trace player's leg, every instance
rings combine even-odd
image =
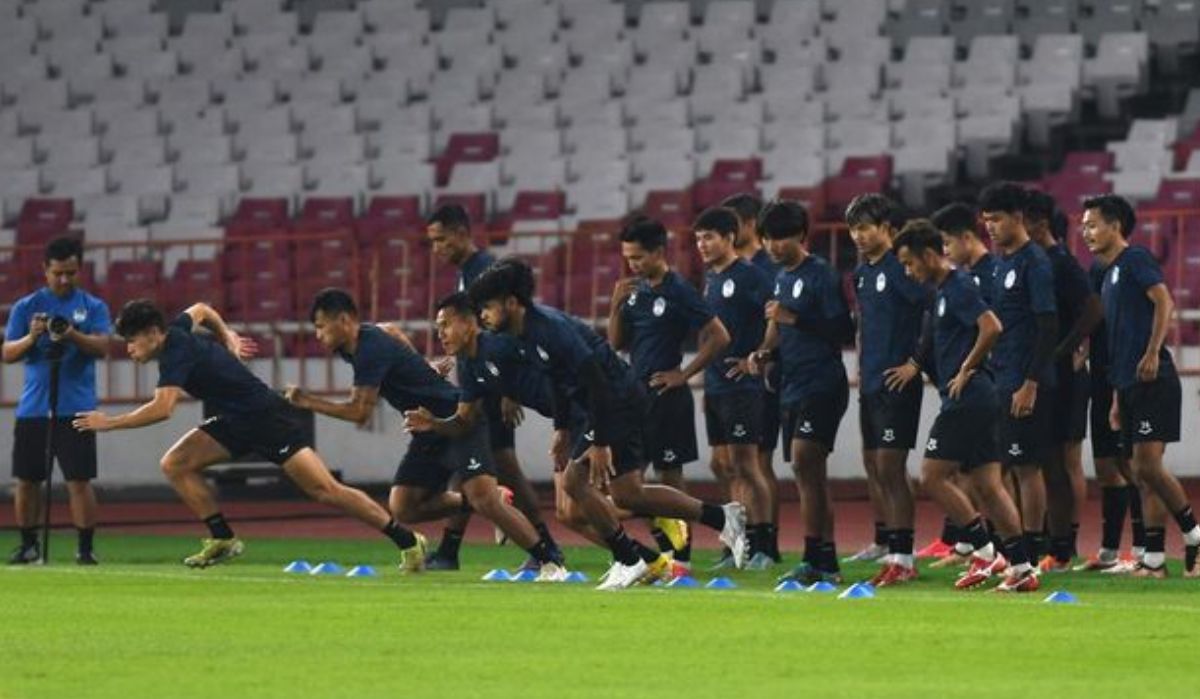
[[[184,559],[184,564],[190,567],[206,567],[240,555],[244,547],[219,509],[212,493],[202,474],[203,470],[214,464],[230,461],[234,454],[219,439],[233,442],[233,436],[222,431],[224,427],[222,417],[205,421],[203,426],[191,430],[178,440],[161,458],[160,467],[168,482],[185,505],[209,529],[209,537],[203,540],[201,551]],[[232,448],[240,452],[240,445]]]
[[[991,520],[1002,542],[1002,551],[1007,561],[1007,575],[995,590],[1006,592],[1034,592],[1041,586],[1023,534],[1021,516],[1018,509],[1001,482],[1002,470],[999,463],[993,462],[972,469],[969,475],[976,490],[982,499],[987,517]],[[979,586],[984,580],[999,571],[995,562],[981,561],[977,550],[976,561],[958,585],[963,588]]]
[[[95,530],[98,506],[95,491],[90,480],[68,480],[66,484],[73,523],[77,531],[78,542],[76,558],[77,563],[84,565],[93,565],[97,562],[93,552]]]
[[[45,462],[47,418],[17,418],[14,425],[14,438],[12,454],[12,474],[16,482],[14,493],[14,511],[15,521],[20,531],[20,543],[11,552],[8,563],[14,565],[32,563],[40,559],[40,546],[39,533],[42,520],[42,507],[43,499],[42,484],[45,479]]]
[[[1177,478],[1163,466],[1165,444],[1161,442],[1140,442],[1134,444],[1131,462],[1137,480],[1142,484],[1146,532],[1146,551],[1143,561],[1143,569],[1157,577],[1165,564],[1165,529],[1168,514],[1173,516],[1183,535],[1187,551],[1185,570],[1192,574],[1196,573],[1196,550],[1200,545],[1200,529],[1186,494]]]
[[[762,439],[759,445],[757,463],[760,474],[767,487],[769,515],[770,519],[768,533],[769,554],[777,564],[782,560],[778,542],[779,520],[779,481],[774,468],[774,456],[781,432],[779,399],[776,393],[768,392],[764,395],[763,408],[763,428]]]
[[[914,562],[914,536],[915,506],[911,483],[907,471],[907,449],[880,449],[875,452],[878,482],[887,506],[888,564],[881,569],[879,582],[885,584],[907,581],[917,577]]]
[[[61,420],[55,431],[55,453],[66,482],[72,519],[77,532],[76,562],[81,565],[94,565],[98,562],[94,555],[94,538],[98,506],[92,482],[97,476],[97,453],[96,434],[92,432],[81,432],[73,429],[69,420]]]
[[[699,459],[695,423],[695,407],[691,388],[685,385],[652,397],[644,431],[646,443],[646,455],[662,485],[686,492],[684,466]],[[666,517],[655,517],[650,520],[651,532],[661,552],[670,554],[680,575],[690,572],[691,534],[687,521]]]
[[[523,513],[503,498],[497,479],[488,473],[464,478],[461,490],[473,509],[497,526],[515,543],[529,553],[530,558],[537,562],[540,581],[561,581],[567,573],[561,565],[561,553],[551,546],[551,542],[539,534]]]
[[[567,492],[565,482],[565,471],[554,473],[553,478],[555,489],[555,508],[557,521],[594,544],[602,548],[608,548],[604,538],[590,523],[584,511],[570,496]],[[618,516],[614,512],[614,517]]]
[[[739,501],[745,505],[747,524],[747,537],[749,546],[747,568],[755,570],[765,570],[774,565],[770,525],[771,521],[770,490],[758,463],[758,445],[760,438],[747,443],[733,444],[729,446],[731,470],[737,474],[733,477],[743,485]]]
[[[793,467],[801,508],[805,545],[802,563],[788,575],[806,584],[823,580],[833,581],[841,578],[832,537],[832,515],[827,487],[827,462],[829,448],[818,442],[801,439],[792,439]]]

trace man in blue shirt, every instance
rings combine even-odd
[[[746,370],[758,374],[767,360],[776,357],[782,364],[780,394],[784,444],[789,445],[806,527],[804,561],[785,577],[808,584],[820,581],[836,582],[841,580],[834,538],[834,514],[827,484],[827,459],[835,444],[837,431],[848,404],[848,382],[842,359],[842,348],[853,338],[854,330],[840,276],[827,261],[807,251],[809,224],[807,212],[799,202],[785,200],[769,203],[760,215],[759,230],[773,259],[783,267],[775,280],[772,299],[764,306],[768,325],[762,344],[746,361]]]
[[[667,230],[659,221],[639,216],[628,222],[621,231],[621,253],[634,276],[619,280],[613,292],[607,334],[613,349],[629,352],[632,368],[651,395],[645,432],[646,455],[663,483],[685,492],[683,467],[698,458],[693,395],[687,381],[710,365],[729,342],[728,332],[696,289],[668,267],[666,256]],[[671,550],[683,573],[690,569],[690,543],[686,526],[674,527],[679,520],[660,519],[653,522],[652,531],[661,550]],[[691,361],[681,368],[684,342],[694,333],[698,333],[698,351]]]
[[[860,422],[863,444],[863,461],[875,514],[876,534],[874,544],[849,560],[884,560],[872,583],[885,586],[906,582],[917,577],[913,561],[914,518],[915,514],[912,489],[907,474],[907,455],[915,447],[924,387],[917,374],[897,370],[915,359],[929,294],[925,288],[907,276],[892,250],[892,239],[904,222],[900,206],[881,194],[866,194],[856,197],[846,209],[845,219],[862,260],[854,273],[854,287],[858,302]]]
[[[1054,438],[1053,392],[1056,385],[1054,354],[1058,341],[1058,320],[1052,268],[1045,250],[1031,241],[1025,223],[1026,191],[1017,184],[1003,182],[988,186],[980,194],[981,218],[999,253],[993,283],[992,305],[1004,329],[991,356],[1003,411],[1000,427],[1003,463],[1016,474],[1020,493],[1020,503],[1029,552],[1035,562],[1048,551],[1045,531],[1046,493],[1042,469],[1048,461]]]
[[[91,482],[98,475],[95,435],[76,432],[70,425],[74,413],[96,409],[95,361],[105,356],[112,327],[106,303],[77,287],[83,251],[80,241],[62,237],[47,244],[44,256],[45,287],[15,302],[8,320],[3,347],[4,363],[25,362],[24,386],[16,411],[12,469],[17,485],[15,492],[15,517],[22,541],[9,558],[11,564],[26,564],[39,559],[38,525],[41,520],[41,483],[46,479],[45,460],[50,411],[49,396],[51,352],[61,352],[56,419],[52,434],[53,451],[66,480],[73,522],[78,532],[77,564],[94,565],[93,543],[97,504]],[[69,326],[60,334],[50,330],[50,319],[65,319]]]
[[[532,270],[523,261],[514,259],[499,261],[471,285],[469,292],[488,329],[516,337],[519,354],[548,374],[554,386],[554,438],[551,453],[565,471],[563,486],[608,546],[615,560],[600,589],[623,589],[650,577],[670,574],[670,560],[627,536],[611,504],[642,517],[667,517],[697,521],[720,532],[720,538],[742,558],[745,554],[745,511],[738,502],[720,506],[703,503],[669,486],[643,484],[643,433],[648,405],[644,387],[608,344],[582,322],[552,308],[532,302],[535,287]],[[571,434],[570,414],[573,402],[584,409],[588,418],[583,433]]]
[[[771,397],[765,393],[760,377],[746,375],[737,367],[760,344],[765,327],[764,305],[770,294],[770,280],[765,273],[739,256],[734,246],[739,224],[736,214],[731,209],[715,208],[703,212],[693,225],[697,246],[706,269],[704,298],[728,331],[730,341],[716,361],[710,364],[705,373],[704,412],[709,443],[712,448],[712,470],[728,484],[730,498],[746,504],[749,524],[750,560],[746,567],[761,570],[775,564],[770,545],[771,533],[770,489],[758,463],[762,434],[763,402]],[[737,564],[731,552],[725,551],[716,568],[730,567]]]
[[[209,529],[210,537],[203,540],[201,551],[183,560],[188,567],[205,568],[240,555],[245,548],[224,517],[201,473],[207,468],[252,452],[276,464],[311,498],[339,509],[382,532],[401,550],[405,565],[412,566],[423,557],[415,533],[402,528],[364,492],[338,483],[313,447],[296,410],[255,376],[240,360],[251,355],[256,348],[229,329],[218,313],[206,304],[194,304],[168,325],[161,312],[147,299],[127,302],[116,322],[116,330],[126,341],[129,355],[139,365],[158,360],[159,380],[152,400],[128,413],[112,416],[96,411],[80,413],[73,423],[77,430],[97,432],[137,428],[168,420],[185,392],[206,403],[216,413],[177,441],[159,461],[164,474],[183,502]]]
[[[1083,237],[1091,252],[1106,269],[1102,291],[1105,322],[1108,329],[1109,379],[1115,393],[1109,421],[1114,429],[1119,429],[1123,450],[1146,498],[1156,497],[1163,507],[1146,507],[1146,554],[1132,573],[1138,577],[1165,578],[1165,510],[1174,516],[1185,541],[1184,576],[1200,577],[1197,553],[1200,549],[1200,530],[1186,495],[1178,480],[1162,465],[1166,444],[1179,441],[1181,424],[1181,386],[1170,352],[1164,345],[1174,305],[1158,264],[1145,248],[1129,246],[1126,238],[1134,228],[1135,216],[1130,204],[1116,195],[1103,195],[1084,202]]]
[[[937,291],[928,340],[921,345],[930,349],[918,361],[925,371],[936,375],[942,406],[928,437],[922,468],[922,486],[960,527],[963,539],[955,545],[966,554],[974,550],[970,569],[954,583],[957,589],[976,588],[1007,569],[1007,576],[995,589],[1001,592],[1032,592],[1040,588],[1036,569],[1031,565],[1017,509],[1003,483],[998,459],[1000,450],[996,428],[1001,406],[985,359],[1002,332],[1001,322],[983,301],[979,288],[963,269],[953,270],[944,256],[942,235],[929,221],[917,220],[906,225],[895,242],[897,254],[909,275],[918,283],[935,285]],[[1002,540],[1003,555],[991,541],[981,513],[953,477],[960,472],[983,505],[982,512],[990,518]],[[906,365],[906,373],[912,373],[911,365]]]

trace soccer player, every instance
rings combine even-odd
[[[876,511],[876,546],[882,539],[886,546],[881,552],[872,547],[851,559],[856,560],[885,560],[873,583],[888,586],[914,579],[913,548],[915,512],[913,494],[907,472],[908,452],[915,447],[924,389],[918,371],[900,372],[900,366],[916,363],[922,323],[929,296],[927,289],[907,276],[892,249],[892,239],[904,221],[899,205],[879,194],[866,194],[856,197],[846,209],[845,219],[862,261],[853,274],[859,310],[860,424],[863,442],[863,461]]]
[[[758,466],[768,488],[770,517],[766,546],[771,557],[777,564],[782,560],[778,544],[779,510],[778,480],[774,468],[774,455],[780,436],[780,408],[777,389],[780,379],[779,362],[773,362],[763,371],[763,386],[766,398],[763,402],[762,435],[758,450]],[[762,207],[762,200],[752,194],[736,194],[722,201],[721,206],[732,210],[738,215],[739,227],[735,248],[741,257],[764,272],[770,280],[774,280],[780,269],[771,258],[758,234],[757,220]]]
[[[734,248],[739,223],[733,210],[717,207],[702,212],[693,225],[698,250],[707,269],[704,297],[732,338],[718,361],[709,365],[705,375],[704,413],[714,472],[725,474],[732,499],[746,504],[749,528],[750,559],[746,567],[757,570],[767,569],[775,564],[770,549],[770,489],[758,465],[763,413],[762,404],[767,400],[760,377],[746,375],[743,365],[747,356],[760,345],[765,327],[764,305],[770,294],[771,282],[764,272],[741,258]],[[715,569],[735,566],[733,556],[724,552]]]
[[[745,368],[756,375],[769,358],[777,357],[782,364],[780,394],[784,442],[791,450],[805,526],[805,548],[803,562],[784,577],[808,584],[819,581],[837,582],[841,579],[834,538],[834,515],[827,483],[827,458],[834,447],[838,428],[848,404],[848,381],[842,358],[842,349],[855,333],[839,274],[827,261],[807,251],[809,221],[806,209],[798,201],[771,201],[759,217],[759,233],[767,242],[768,252],[782,268],[775,281],[773,295],[764,308],[768,324],[762,345],[750,356]]]
[[[979,287],[986,303],[991,304],[995,266],[995,258],[979,236],[977,226],[978,217],[975,211],[964,203],[953,203],[938,210],[931,218],[932,223],[942,234],[948,258],[956,267],[968,272]]]
[[[1104,195],[1084,201],[1083,237],[1093,255],[1106,267],[1101,297],[1108,334],[1109,378],[1115,392],[1110,417],[1111,427],[1120,430],[1122,447],[1146,499],[1146,553],[1131,574],[1140,577],[1165,578],[1165,509],[1173,515],[1185,540],[1184,576],[1200,577],[1197,554],[1200,549],[1200,530],[1183,488],[1162,463],[1166,445],[1180,440],[1181,386],[1170,352],[1164,345],[1174,305],[1157,262],[1146,249],[1129,245],[1127,238],[1135,226],[1135,213],[1127,201],[1115,195]]]
[[[742,564],[745,554],[745,512],[739,503],[711,506],[668,486],[643,484],[643,432],[648,406],[646,392],[631,370],[592,329],[561,311],[533,302],[534,282],[532,269],[521,260],[504,260],[488,269],[468,290],[488,329],[516,337],[520,355],[550,376],[554,390],[554,440],[551,448],[557,464],[565,463],[564,488],[607,544],[615,559],[600,589],[622,589],[647,577],[670,575],[670,559],[628,537],[611,504],[643,517],[666,517],[698,521],[720,532],[721,541],[733,549]],[[572,401],[585,408],[588,423],[572,436],[569,415]],[[612,504],[604,495],[611,492]]]
[[[698,459],[694,404],[688,380],[709,366],[730,342],[729,333],[697,290],[669,268],[665,255],[667,232],[661,222],[642,217],[629,221],[620,234],[622,255],[634,276],[619,280],[613,292],[607,332],[610,344],[618,351],[628,350],[635,375],[650,389],[650,404],[645,430],[646,455],[663,483],[684,492],[683,466]],[[690,543],[686,526],[675,526],[679,520],[656,519],[652,530],[661,550],[671,550],[683,573],[690,565]],[[681,367],[684,342],[693,331],[698,331],[698,351],[691,361]]]
[[[10,311],[3,344],[4,363],[24,362],[24,384],[15,415],[12,469],[17,483],[14,495],[15,516],[21,539],[9,558],[9,564],[29,564],[40,559],[39,523],[42,519],[42,484],[45,474],[49,420],[51,352],[59,352],[59,381],[52,450],[66,481],[72,519],[77,531],[76,562],[81,565],[97,565],[93,549],[97,503],[91,482],[97,476],[97,453],[95,435],[70,429],[74,413],[96,409],[95,360],[106,355],[111,326],[109,311],[104,302],[77,286],[84,248],[77,239],[57,238],[46,246],[42,262],[46,286],[18,300]],[[66,331],[50,329],[53,317],[67,320]]]
[[[245,548],[221,512],[201,473],[205,468],[252,452],[278,465],[310,498],[337,508],[382,532],[401,550],[404,567],[419,564],[423,556],[418,535],[398,525],[381,506],[363,492],[337,482],[313,447],[293,408],[238,360],[252,354],[254,347],[230,330],[218,313],[206,304],[194,304],[168,325],[161,312],[148,299],[128,302],[117,317],[116,330],[125,339],[130,357],[137,363],[159,362],[159,381],[151,401],[127,413],[113,416],[97,411],[80,412],[73,423],[76,429],[97,432],[138,428],[167,420],[184,392],[207,403],[216,413],[178,440],[161,458],[162,471],[183,502],[209,529],[210,537],[203,540],[201,551],[183,560],[188,567],[208,567],[240,555]],[[204,328],[211,336],[198,334]]]
[[[393,517],[408,524],[439,519],[473,508],[494,523],[541,565],[538,580],[561,581],[567,573],[559,564],[551,542],[539,535],[524,515],[503,500],[490,458],[486,424],[478,402],[462,403],[458,389],[436,373],[415,350],[375,325],[360,323],[356,305],[349,294],[339,289],[324,289],[315,296],[310,315],[319,342],[354,367],[354,387],[349,400],[334,403],[291,386],[287,391],[288,400],[299,407],[361,425],[370,418],[380,397],[405,416],[407,428],[415,434],[397,470],[388,501]],[[450,492],[445,489],[452,474],[459,476],[461,492]],[[419,569],[425,563],[422,555],[409,569]],[[418,549],[424,549],[422,537],[418,534]]]
[[[1016,184],[1001,182],[986,187],[980,194],[981,215],[987,230],[999,252],[993,283],[992,305],[1004,329],[991,355],[1003,412],[1000,429],[1003,462],[1017,477],[1023,522],[1029,555],[1036,561],[1047,552],[1045,531],[1046,493],[1042,469],[1047,464],[1054,439],[1054,390],[1057,386],[1054,359],[1058,338],[1058,319],[1052,267],[1046,252],[1030,240],[1025,219],[1026,190]]]
[[[1007,568],[1007,576],[995,589],[1002,592],[1032,592],[1040,587],[1036,569],[1031,565],[1017,509],[1002,482],[996,419],[1006,406],[999,398],[985,359],[1003,333],[1000,319],[984,303],[980,289],[964,270],[953,270],[944,256],[942,236],[929,221],[917,220],[905,225],[894,245],[907,273],[920,284],[932,284],[937,288],[930,342],[921,343],[931,351],[919,360],[923,367],[934,368],[943,404],[929,434],[922,469],[923,487],[959,526],[964,540],[975,548],[970,569],[955,582],[958,589],[977,588]],[[961,471],[984,505],[984,512],[993,522],[1003,541],[1003,554],[992,544],[981,514],[951,476]]]
[[[426,231],[427,240],[431,243],[433,254],[442,261],[458,267],[459,273],[457,285],[458,291],[463,291],[486,269],[495,262],[495,258],[486,250],[481,250],[474,244],[469,217],[463,206],[451,203],[441,205],[428,219]]]

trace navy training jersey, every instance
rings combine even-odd
[[[478,335],[475,357],[471,357],[461,354],[456,358],[457,372],[463,402],[471,403],[491,397],[507,397],[547,417],[553,417],[553,385],[548,375],[519,355],[517,339],[507,334],[484,331]]]
[[[158,387],[177,387],[207,404],[214,414],[236,416],[257,414],[287,405],[281,396],[272,390],[223,345],[210,336],[201,336],[194,333],[194,319],[184,312],[169,324],[163,346],[158,358],[159,368]]]
[[[872,394],[884,391],[884,371],[900,365],[917,354],[920,337],[922,317],[930,294],[925,287],[908,277],[902,265],[892,251],[888,251],[875,263],[864,262],[857,267],[854,273],[855,287],[860,317],[860,366],[863,394]]]
[[[1108,382],[1109,355],[1106,323],[1102,317],[1090,336],[1089,351],[1089,367],[1093,380]],[[1105,278],[1106,268],[1098,261],[1094,261],[1088,272],[1091,292],[1102,294]]]
[[[958,406],[987,404],[995,401],[995,391],[991,376],[985,364],[976,371],[957,400],[948,396],[948,385],[957,374],[974,347],[978,337],[978,318],[989,310],[980,288],[968,272],[956,270],[951,272],[937,289],[933,310],[933,346],[938,389],[943,400],[942,411]]]
[[[1147,293],[1153,287],[1164,282],[1159,264],[1147,250],[1139,246],[1130,246],[1119,255],[1105,271],[1102,295],[1106,325],[1108,329],[1109,380],[1114,389],[1125,389],[1137,383],[1137,369],[1151,338],[1155,308]],[[1173,376],[1176,372],[1171,353],[1165,346],[1159,352],[1159,378]]]
[[[708,396],[746,391],[762,391],[762,378],[745,376],[736,380],[725,377],[730,366],[725,361],[730,358],[744,359],[761,345],[766,326],[765,305],[770,296],[770,279],[761,269],[738,257],[722,271],[707,270],[705,280],[704,298],[728,331],[731,341],[705,370],[704,390]]]
[[[975,264],[966,269],[969,275],[979,289],[984,302],[991,306],[993,302],[994,290],[994,281],[996,265],[996,258],[989,252],[978,259]]]
[[[794,405],[813,395],[835,391],[847,381],[841,348],[810,332],[791,324],[778,324],[780,359],[782,366],[782,379],[779,391],[782,406]],[[833,321],[843,316],[848,324],[849,312],[840,278],[836,270],[823,258],[810,254],[795,269],[781,269],[774,286],[773,298],[796,316],[801,324]]]
[[[470,284],[495,262],[495,258],[488,250],[480,249],[471,254],[460,266],[457,291],[466,291]]]
[[[780,266],[773,260],[765,249],[761,248],[749,259],[750,263],[761,270],[768,275],[769,279],[773,280],[780,270]]]
[[[646,383],[655,372],[678,368],[682,360],[682,346],[690,332],[703,327],[714,317],[714,313],[697,290],[673,271],[668,271],[659,285],[655,286],[642,279],[620,309],[620,322],[624,323],[632,367],[640,379]]]
[[[1002,333],[992,353],[992,365],[995,371],[998,389],[1005,392],[1015,391],[1023,384],[1034,353],[1037,336],[1037,315],[1057,313],[1052,266],[1046,252],[1031,241],[1010,255],[1001,255],[996,262],[992,305],[1003,327]],[[1055,386],[1055,365],[1049,361],[1041,376],[1035,378],[1042,387]]]
[[[439,417],[447,417],[456,410],[460,392],[429,365],[423,357],[408,346],[374,325],[360,324],[357,346],[353,355],[339,350],[338,355],[353,367],[353,386],[378,389],[381,396],[394,408],[402,412],[423,406]]]

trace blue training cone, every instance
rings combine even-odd
[[[482,576],[482,581],[497,582],[507,582],[512,580],[512,577],[508,571],[503,569],[494,569]]]
[[[667,587],[674,588],[696,588],[700,586],[698,581],[692,577],[688,576],[680,576],[667,583]]]
[[[731,579],[723,577],[717,577],[709,581],[705,586],[708,589],[716,589],[720,590],[729,589],[736,589],[737,587],[736,583]]]
[[[290,562],[283,570],[285,573],[306,574],[311,572],[312,567],[310,563],[303,559]]]
[[[510,581],[515,582],[534,582],[538,576],[538,572],[531,570],[522,570],[510,577]]]
[[[1046,603],[1067,604],[1076,604],[1080,602],[1077,597],[1071,593],[1066,591],[1054,591],[1042,601]]]
[[[774,589],[775,592],[797,592],[804,591],[805,587],[799,582],[795,580],[785,580],[777,585]]]
[[[873,589],[869,586],[865,586],[859,583],[852,585],[839,595],[837,599],[870,599],[876,597]]]
[[[810,585],[806,590],[807,592],[824,593],[833,592],[837,590],[836,585],[827,581],[819,581]]]
[[[311,575],[338,575],[343,572],[343,568],[336,563],[332,562],[323,562],[309,570]]]
[[[373,577],[377,575],[376,571],[372,566],[366,565],[358,565],[350,569],[346,574],[347,577]]]
[[[585,583],[589,582],[589,578],[582,571],[571,571],[565,578],[564,582],[571,583]]]

